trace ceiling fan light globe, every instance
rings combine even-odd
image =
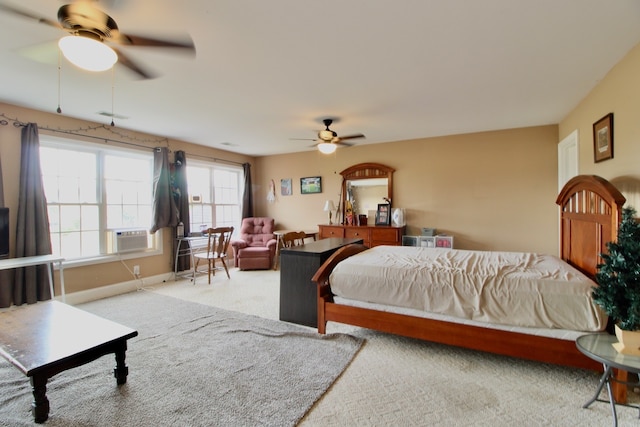
[[[337,148],[337,145],[332,143],[322,143],[318,144],[318,149],[321,153],[326,154],[331,154],[335,152]]]
[[[100,41],[85,37],[72,35],[61,38],[58,43],[59,47],[66,59],[75,65],[85,70],[98,72],[110,69],[117,62],[118,57],[114,50]]]

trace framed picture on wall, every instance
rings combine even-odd
[[[375,225],[390,225],[390,218],[391,220],[390,212],[390,208],[389,204],[379,204],[376,212]]]
[[[594,163],[613,158],[613,113],[610,113],[605,116],[593,124],[594,155]]]
[[[322,192],[321,181],[321,177],[317,176],[318,177],[306,177],[300,179],[301,190],[301,194],[309,194],[320,193]]]
[[[283,196],[287,196],[292,195],[292,180],[290,179],[281,179],[281,195]]]

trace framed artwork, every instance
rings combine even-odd
[[[375,221],[375,225],[390,225],[390,211],[389,213],[390,208],[389,204],[378,204]]]
[[[605,116],[593,124],[594,157],[594,163],[613,158],[613,113],[610,113]]]
[[[292,179],[281,179],[281,195],[283,196],[287,196],[292,195]]]
[[[309,194],[320,193],[322,192],[321,181],[321,177],[317,176],[318,177],[306,177],[300,179],[301,190],[301,194]]]

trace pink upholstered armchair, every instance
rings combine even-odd
[[[277,241],[274,234],[274,219],[267,217],[252,217],[243,219],[240,230],[239,239],[231,241],[234,254],[234,265],[241,270],[245,270],[268,269],[272,268],[276,251]]]

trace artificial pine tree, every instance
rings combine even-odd
[[[598,287],[593,288],[593,299],[616,323],[620,329],[629,331],[640,330],[640,225],[635,218],[636,212],[633,207],[623,208],[622,217],[616,242],[607,242],[608,254],[602,254],[603,264],[599,265],[595,277]]]

